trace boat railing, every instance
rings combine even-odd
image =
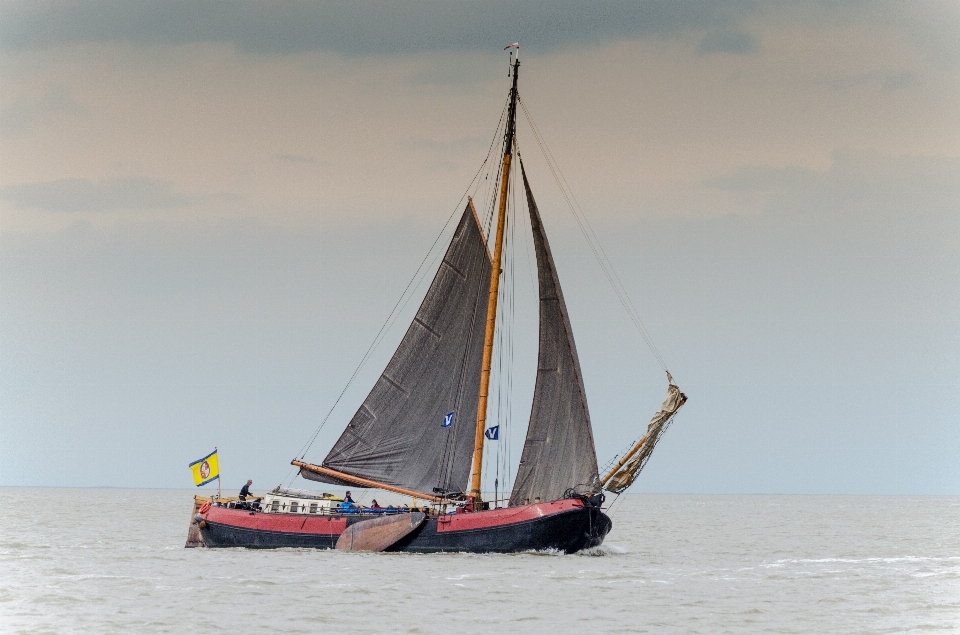
[[[343,507],[339,505],[319,505],[315,502],[299,503],[281,503],[275,499],[269,503],[264,503],[256,501],[241,501],[237,500],[223,501],[212,501],[213,505],[230,509],[237,509],[270,513],[326,516],[350,514],[363,515],[387,515],[405,513],[409,513],[412,509],[404,507],[389,507],[373,508],[354,505]]]

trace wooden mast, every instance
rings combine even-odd
[[[518,71],[520,63],[518,54],[512,69],[513,79],[504,144],[498,217],[489,291],[488,306],[476,427],[470,493],[475,509],[480,509],[481,499],[481,476],[489,387],[496,317],[498,301],[498,294],[509,181],[515,128]]]

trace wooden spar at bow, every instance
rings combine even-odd
[[[649,434],[642,437],[623,457],[620,461],[617,462],[614,466],[601,480],[601,485],[602,487],[606,485],[610,478],[632,458],[645,444],[649,438]]]
[[[405,495],[415,498],[419,498],[436,502],[444,502],[444,498],[433,495],[406,489],[367,479],[324,467],[302,462],[298,460],[293,460],[291,464],[301,469],[328,476],[345,481],[352,482],[359,486],[386,490]]]
[[[667,397],[648,425],[647,432],[601,479],[601,487],[605,488],[607,484],[618,472],[624,466],[646,446],[648,442],[655,444],[666,425],[686,402],[687,398],[673,382],[672,376],[667,370],[668,386]],[[633,473],[634,478],[641,468],[642,470],[643,460],[640,465]]]
[[[486,327],[483,352],[477,418],[470,490],[470,495],[473,499],[475,509],[479,509],[481,496],[481,473],[492,357],[498,298],[499,281],[501,272],[501,262],[513,141],[515,133],[518,70],[520,64],[518,56],[513,66],[513,80],[505,135],[498,217],[489,291]]]

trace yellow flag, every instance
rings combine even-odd
[[[195,483],[198,487],[211,482],[219,478],[219,471],[217,451],[216,448],[212,453],[203,458],[193,462],[189,466],[192,472]]]

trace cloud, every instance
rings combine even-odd
[[[451,152],[474,151],[478,149],[482,149],[489,143],[489,139],[485,139],[478,136],[471,136],[453,139],[449,141],[443,141],[421,137],[403,139],[397,145],[404,150],[413,150],[442,153],[443,152]]]
[[[613,0],[591,3],[568,1],[546,2],[454,2],[430,0],[403,2],[300,2],[273,3],[212,1],[202,3],[178,1],[114,2],[5,2],[0,27],[0,46],[14,50],[45,48],[76,41],[131,41],[141,43],[181,44],[207,41],[230,42],[246,52],[287,53],[322,50],[351,55],[410,53],[457,50],[487,50],[517,40],[534,51],[545,52],[580,45],[594,45],[608,40],[649,36],[672,36],[691,29],[726,28],[758,10],[754,2],[681,2]]]
[[[0,189],[0,199],[10,201],[16,207],[22,209],[35,209],[57,212],[100,212],[104,211],[166,209],[186,206],[191,201],[188,196],[174,191],[172,182],[140,177],[111,179],[96,183],[85,179],[65,179],[47,182],[13,184]]]
[[[745,166],[740,168],[732,174],[708,179],[703,182],[705,186],[727,192],[735,193],[744,192],[762,192],[791,187],[800,187],[809,182],[817,176],[815,171],[797,166],[791,166],[780,168],[768,166]]]
[[[898,191],[916,195],[921,193],[950,192],[960,198],[960,157],[890,157],[874,151],[840,149],[832,153],[832,162],[828,170],[818,171],[796,166],[777,167],[765,166],[744,166],[729,175],[704,180],[703,184],[726,192],[789,191],[799,193],[817,189],[838,193],[842,192],[875,195],[880,193]]]
[[[895,258],[929,258],[934,254],[957,263],[954,253],[960,253],[960,217],[955,211],[960,207],[960,157],[889,157],[873,151],[840,150],[833,152],[830,168],[820,171],[793,166],[781,168],[750,166],[740,168],[731,175],[707,180],[704,184],[740,200],[744,209],[753,208],[755,216],[745,215],[747,224],[768,227],[771,233],[781,232],[781,244],[798,244],[800,236],[817,237],[819,245],[810,247],[812,254],[825,245],[832,245],[852,260],[872,247],[874,257],[889,264]],[[922,278],[928,274],[912,263],[901,270],[900,276],[913,268],[913,275]],[[813,271],[818,268],[812,263],[806,263]],[[842,269],[844,263],[838,262],[835,267]]]
[[[913,73],[909,71],[904,71],[897,73],[888,73],[885,77],[881,89],[881,93],[890,93],[915,84],[917,80],[917,76]]]
[[[41,98],[32,100],[22,96],[0,109],[0,134],[7,138],[23,133],[38,123],[54,118],[72,115],[81,115],[86,113],[86,109],[75,101],[68,90],[64,86],[48,86]]]
[[[281,162],[297,164],[314,164],[327,163],[325,162],[321,162],[318,158],[311,156],[288,154],[277,154],[274,158]]]
[[[748,33],[740,31],[715,31],[707,34],[701,42],[697,52],[702,54],[725,53],[743,55],[755,52],[758,47],[755,38]]]
[[[882,94],[890,94],[914,86],[918,83],[918,74],[909,70],[877,69],[869,72],[840,74],[831,76],[824,76],[819,83],[831,91],[844,92],[854,89],[864,87],[877,91]]]

